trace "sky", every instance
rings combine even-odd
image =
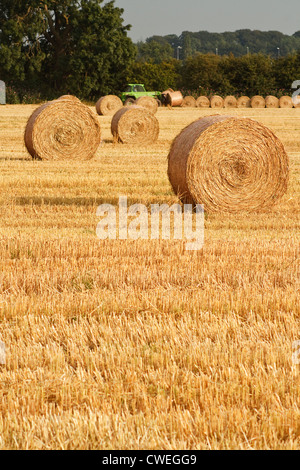
[[[115,0],[115,6],[123,8],[124,12],[123,16],[125,24],[131,24],[132,28],[128,35],[136,42],[154,35],[163,35],[174,34],[179,35],[184,31],[198,32],[203,30],[213,32],[235,31],[239,29],[255,29],[264,31],[275,30],[290,35],[300,29],[300,0],[145,0]]]

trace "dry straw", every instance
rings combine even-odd
[[[141,107],[135,106],[126,107],[118,111],[114,116],[111,123],[111,131],[115,142],[119,142],[129,144],[142,144],[146,145],[154,143],[158,139],[159,131],[159,124],[157,118],[150,112],[146,109]]]
[[[262,96],[258,95],[257,95],[253,97],[252,96],[251,103],[251,107],[254,108],[265,108],[265,100]]]
[[[277,97],[270,95],[265,98],[265,102],[266,108],[279,108],[279,99]]]
[[[279,100],[279,107],[282,108],[293,108],[294,104],[292,98],[289,96],[282,96]]]
[[[223,108],[224,106],[224,102],[223,98],[217,95],[213,95],[215,96],[212,96],[210,103],[211,104],[211,108]]]
[[[237,108],[250,108],[251,106],[251,99],[247,96],[241,96],[237,101]]]
[[[150,96],[142,96],[136,100],[135,105],[140,106],[146,109],[153,114],[157,114],[156,113],[158,109],[158,101],[154,98]]]
[[[182,107],[196,107],[196,99],[192,96],[186,96],[183,98]]]
[[[92,158],[95,154],[101,141],[101,132],[99,122],[97,116],[85,105],[78,100],[64,98],[49,102],[36,109],[30,117],[27,123],[24,136],[26,148],[33,158],[38,158],[44,160],[87,160]]]
[[[205,96],[201,96],[197,98],[196,102],[196,106],[200,108],[209,108],[210,106],[210,100]]]
[[[174,191],[184,203],[203,204],[206,212],[220,212],[258,211],[269,208],[286,192],[287,188],[289,169],[288,157],[280,140],[267,128],[258,122],[245,118],[215,115],[203,118],[187,126],[173,141],[168,158],[168,174],[170,182]]]
[[[235,96],[227,96],[224,100],[224,108],[236,108],[237,106],[237,98],[236,100]]]
[[[108,95],[99,99],[96,104],[96,110],[99,115],[103,115],[103,116],[116,114],[114,113],[124,106],[121,100],[118,96],[112,95]]]

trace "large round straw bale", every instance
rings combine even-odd
[[[241,96],[237,101],[237,107],[240,108],[250,108],[251,106],[251,99],[247,96]]]
[[[213,95],[215,96],[212,96],[210,103],[211,104],[211,108],[223,108],[224,106],[224,102],[223,98],[217,95]]]
[[[224,108],[236,108],[237,106],[237,100],[235,96],[227,96],[224,100]]]
[[[186,96],[183,98],[182,107],[196,107],[196,99],[192,96]]]
[[[276,97],[272,95],[270,95],[265,98],[265,102],[266,108],[279,108],[279,99]]]
[[[111,131],[115,141],[117,142],[135,144],[145,144],[145,145],[154,143],[158,139],[159,131],[159,124],[157,119],[153,114],[143,107],[139,107],[134,105],[135,106],[126,107],[118,111],[113,117],[111,124]]]
[[[79,101],[67,99],[58,99],[42,105],[33,112],[28,121],[26,126],[24,138],[26,147],[33,158],[38,158],[44,160],[87,160],[92,158],[96,152],[101,140],[101,132],[99,122],[97,116],[85,105]]]
[[[196,106],[200,108],[209,108],[210,106],[210,100],[205,96],[199,96],[196,101]]]
[[[103,116],[116,114],[114,113],[124,106],[121,100],[118,96],[112,95],[108,95],[99,99],[96,104],[96,110],[99,115],[103,115]]]
[[[279,107],[282,108],[293,108],[294,105],[293,102],[292,98],[289,96],[282,96],[279,100]]]
[[[281,142],[268,128],[253,120],[244,118],[216,115],[200,119],[186,127],[173,141],[168,158],[168,176],[173,189],[183,203],[198,204],[203,204],[206,212],[219,212],[259,211],[273,205],[287,190],[289,167],[288,157]]]
[[[253,97],[252,96],[251,103],[251,107],[254,108],[265,108],[265,100],[262,96],[258,95],[257,95]]]
[[[181,92],[180,91],[176,91],[174,92],[169,92],[165,93],[166,99],[166,104],[169,106],[174,107],[178,107],[182,105],[183,101],[183,96]]]
[[[156,113],[158,109],[158,102],[156,99],[151,96],[141,96],[143,97],[138,98],[135,103],[136,106],[140,106],[146,109],[153,114],[157,114]]]

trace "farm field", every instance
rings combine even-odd
[[[25,149],[23,135],[27,119],[37,106],[27,105],[0,106],[0,339],[6,344],[6,365],[0,365],[0,449],[175,449],[300,449],[300,366],[292,362],[293,342],[300,339],[300,109],[159,109],[160,136],[158,142],[147,147],[114,144],[110,130],[111,117],[100,117],[103,140],[95,158],[85,162],[34,162]],[[177,203],[167,177],[167,157],[172,140],[187,125],[197,119],[212,114],[226,114],[250,117],[269,127],[282,141],[290,157],[291,173],[288,192],[276,206],[264,213],[235,215],[206,214],[204,249],[198,252],[187,252],[182,241],[101,241],[96,237],[97,207],[103,203],[117,204],[120,196],[128,196],[128,204]]]

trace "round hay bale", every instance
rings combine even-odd
[[[192,96],[185,96],[183,99],[182,103],[182,107],[196,107],[196,99]]]
[[[247,96],[241,96],[237,101],[237,108],[250,108],[251,106],[251,99]]]
[[[166,98],[166,105],[173,107],[178,107],[182,105],[183,101],[183,96],[181,92],[179,91],[175,91],[177,92],[168,92],[165,94]]]
[[[216,115],[202,118],[186,127],[173,141],[168,158],[168,177],[174,191],[183,203],[196,204],[203,204],[205,212],[221,212],[260,211],[273,205],[287,190],[289,167],[288,157],[280,140],[267,128],[261,124],[251,119],[227,116]]]
[[[81,100],[75,96],[73,95],[65,94],[67,95],[63,95],[58,98],[60,100],[64,100],[66,99],[78,102],[81,102]]]
[[[28,151],[32,157],[44,160],[87,160],[92,158],[96,152],[101,141],[101,134],[100,125],[97,116],[85,105],[79,101],[67,99],[59,99],[44,104],[35,110],[30,117],[27,123],[24,136],[25,144]]]
[[[257,95],[253,97],[252,96],[251,103],[251,107],[254,108],[265,108],[265,100],[262,96],[258,95]]]
[[[279,107],[282,108],[293,108],[294,105],[293,102],[292,98],[289,96],[282,96],[279,100]]]
[[[211,108],[223,108],[224,106],[224,102],[223,98],[217,95],[213,95],[215,96],[212,96],[210,103],[211,104]]]
[[[168,88],[168,89],[162,92],[162,94],[174,93],[174,90],[172,88]]]
[[[237,100],[235,96],[227,96],[224,100],[224,108],[237,108]]]
[[[270,95],[265,98],[265,102],[266,108],[279,108],[279,99],[276,97],[272,95]]]
[[[200,108],[209,108],[210,106],[210,100],[205,96],[199,96],[196,101],[196,106]]]
[[[159,133],[159,123],[156,117],[146,109],[138,106],[131,106],[119,110],[113,117],[111,124],[111,131],[114,138],[114,141],[123,143],[148,145],[157,141]]]
[[[124,106],[121,100],[118,96],[112,95],[108,95],[99,99],[96,104],[96,110],[99,115],[103,115],[103,116],[116,114],[114,113]]]
[[[156,99],[150,96],[143,96],[139,98],[138,98],[135,103],[136,106],[140,106],[146,109],[153,114],[157,114],[156,113],[158,109],[158,103]]]

